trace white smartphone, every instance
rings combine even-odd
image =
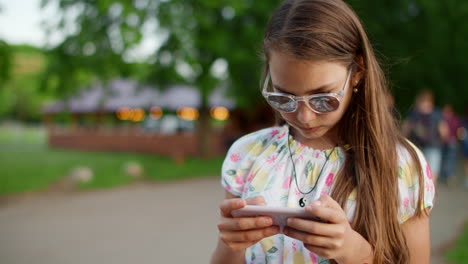
[[[245,207],[238,209],[232,211],[231,214],[235,217],[247,217],[266,216],[270,216],[273,220],[273,225],[277,225],[281,227],[281,231],[286,224],[287,219],[291,217],[307,219],[323,222],[323,221],[317,218],[311,216],[306,213],[304,208],[275,207],[271,206],[245,205]]]

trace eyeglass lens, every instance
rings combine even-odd
[[[334,111],[339,108],[339,100],[332,96],[322,96],[318,97],[311,98],[308,102],[311,108],[320,113],[326,113]],[[268,96],[268,101],[272,106],[278,110],[286,112],[292,112],[296,111],[298,104],[296,101],[286,96],[273,95]]]

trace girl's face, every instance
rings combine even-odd
[[[351,99],[352,89],[352,85],[358,80],[351,75],[346,88],[345,85],[349,69],[340,63],[323,61],[307,61],[299,60],[286,53],[275,51],[271,51],[269,65],[271,80],[274,91],[298,96],[302,96],[323,93],[339,93],[344,87],[345,91],[344,97],[340,100],[340,104],[338,109],[332,112],[323,114],[318,114],[314,112],[301,101],[296,111],[291,113],[279,112],[283,119],[292,127],[295,138],[303,144],[313,147],[323,146],[324,140],[333,144],[337,143],[334,137],[333,129],[345,113]]]

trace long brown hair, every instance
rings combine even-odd
[[[353,190],[357,191],[356,210],[352,224],[352,228],[361,234],[374,247],[374,263],[389,263],[396,264],[409,262],[409,250],[398,219],[399,203],[397,145],[401,145],[409,151],[419,178],[419,193],[418,204],[421,204],[424,190],[421,165],[415,151],[402,135],[387,103],[388,90],[384,74],[377,60],[362,24],[352,9],[341,0],[286,0],[273,14],[267,27],[264,40],[264,56],[266,60],[265,73],[268,69],[269,53],[273,50],[285,52],[301,60],[322,60],[336,62],[346,65],[356,65],[363,74],[358,86],[358,92],[352,96],[350,105],[336,127],[340,139],[350,147],[345,147],[346,161],[338,176],[331,196],[344,207],[347,200]],[[421,215],[422,211],[418,205],[416,215]]]

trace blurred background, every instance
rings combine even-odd
[[[223,155],[234,140],[247,133],[274,124],[273,116],[259,92],[262,63],[260,55],[263,32],[269,16],[280,1],[223,0],[15,0],[0,0],[0,263],[13,263],[126,263],[138,259],[144,263],[206,262],[216,242],[217,207],[223,196],[219,178]],[[395,0],[390,1],[348,0],[362,19],[389,81],[397,119],[414,121],[412,113],[417,111],[416,99],[422,90],[432,92],[434,109],[439,109],[447,132],[438,145],[444,154],[440,178],[439,209],[434,208],[433,241],[433,263],[468,263],[468,229],[462,225],[468,218],[468,208],[463,202],[467,197],[468,153],[467,149],[468,88],[465,83],[468,60],[468,0]],[[449,232],[445,228],[449,225],[455,226]]]

